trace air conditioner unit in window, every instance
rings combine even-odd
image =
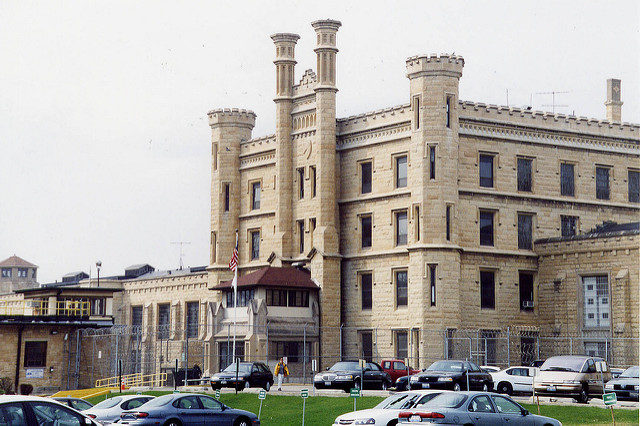
[[[523,308],[529,308],[531,309],[535,307],[534,301],[523,301],[522,304]]]

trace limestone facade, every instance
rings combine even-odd
[[[231,277],[228,265],[238,228],[239,265],[243,274],[268,264],[277,265],[306,264],[320,288],[321,364],[326,367],[342,355],[355,358],[367,351],[362,338],[379,329],[390,330],[383,343],[398,354],[417,358],[412,364],[422,367],[443,355],[443,343],[436,343],[425,330],[503,329],[509,326],[525,326],[547,333],[540,301],[542,267],[533,240],[559,236],[565,227],[578,234],[606,221],[637,222],[640,210],[636,194],[640,154],[640,125],[620,122],[622,102],[613,79],[609,84],[608,119],[602,120],[459,100],[459,79],[463,78],[464,58],[451,55],[422,55],[406,59],[409,88],[407,104],[344,118],[336,117],[336,38],[340,22],[328,20],[313,22],[317,43],[317,70],[306,70],[298,84],[293,83],[297,34],[272,35],[276,49],[276,134],[252,138],[255,113],[240,109],[214,109],[208,113],[212,132],[211,240],[210,289]],[[371,274],[371,285],[363,292],[362,275]],[[531,287],[531,296],[522,299],[520,285]],[[259,236],[259,254],[252,251],[254,232]],[[340,325],[350,330],[340,341]],[[486,273],[494,277],[491,287]]]

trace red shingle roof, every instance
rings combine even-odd
[[[245,275],[238,277],[238,287],[252,287],[256,286],[263,287],[305,288],[319,290],[319,286],[312,281],[309,272],[293,267],[263,267],[263,268]],[[232,284],[232,280],[222,282],[212,289],[219,290],[230,289]]]
[[[12,256],[0,262],[0,267],[18,267],[33,268],[37,268],[37,265],[31,263],[15,255]]]

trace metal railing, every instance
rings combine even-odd
[[[90,301],[81,301],[69,300],[52,302],[45,300],[34,299],[32,300],[4,301],[0,301],[0,315],[11,316],[90,316]]]
[[[145,374],[137,373],[111,377],[96,380],[95,385],[96,388],[110,387],[114,387],[118,388],[121,384],[127,388],[134,387],[151,386],[155,387],[164,386],[167,380],[167,375],[166,371],[161,373]]]

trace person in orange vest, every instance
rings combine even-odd
[[[278,391],[282,391],[282,384],[284,377],[289,375],[289,371],[287,366],[282,357],[281,356],[278,363],[275,368],[275,372],[274,373],[278,380]]]

